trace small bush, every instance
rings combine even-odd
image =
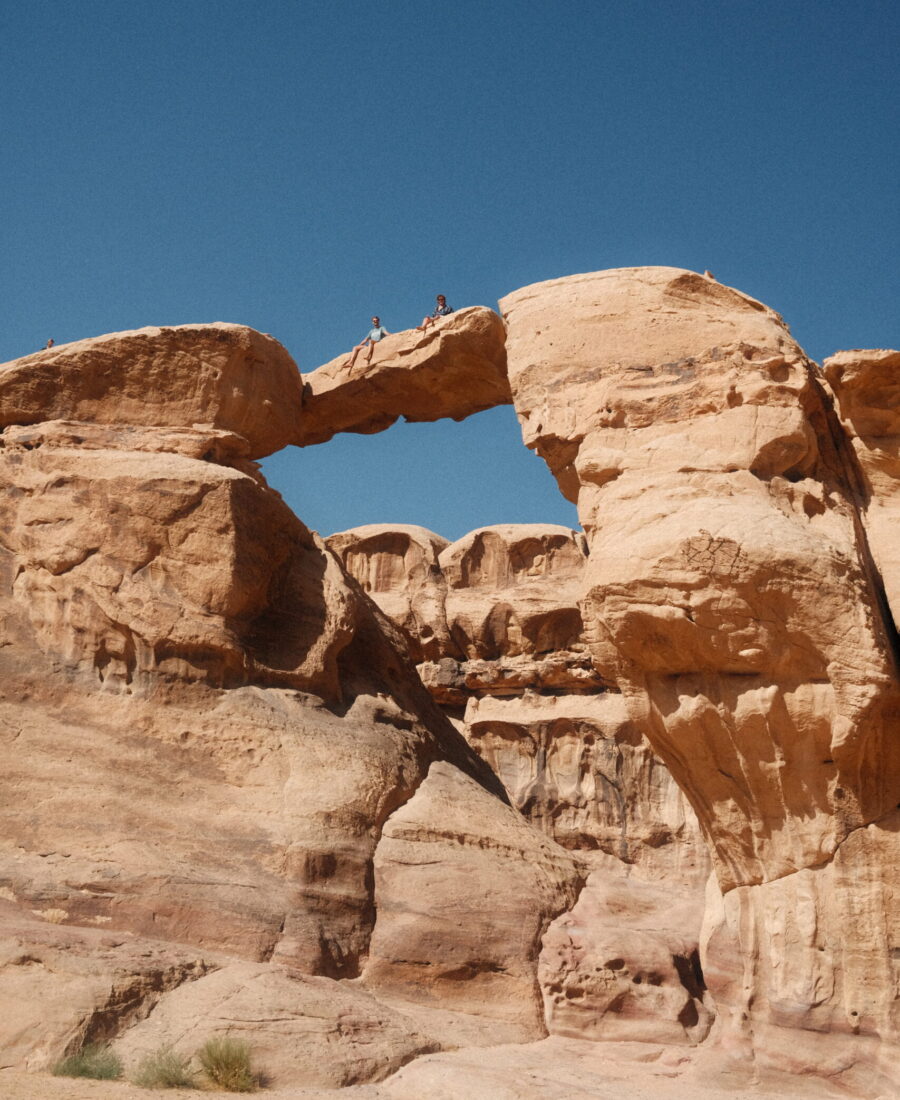
[[[255,1091],[259,1084],[259,1076],[252,1070],[249,1044],[241,1040],[224,1036],[209,1039],[197,1053],[197,1058],[208,1079],[222,1090],[236,1092],[248,1092]]]
[[[187,1088],[195,1086],[195,1071],[190,1068],[190,1058],[184,1058],[169,1048],[164,1047],[146,1056],[139,1064],[133,1077],[133,1082],[140,1087],[161,1089],[166,1088]]]
[[[52,1075],[61,1076],[110,1080],[122,1077],[123,1066],[119,1057],[105,1044],[90,1044],[83,1047],[80,1051],[65,1058],[52,1067]]]

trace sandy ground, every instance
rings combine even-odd
[[[269,1087],[257,1095],[268,1100],[729,1100],[738,1094],[750,1100],[837,1100],[848,1095],[818,1080],[794,1077],[768,1078],[765,1083],[755,1082],[747,1075],[731,1077],[718,1071],[715,1083],[704,1081],[705,1072],[686,1048],[667,1048],[644,1044],[593,1044],[553,1038],[532,1044],[473,1049],[427,1056],[414,1061],[384,1083],[337,1089]],[[149,1091],[125,1082],[99,1082],[6,1071],[0,1072],[0,1100],[147,1100]],[[200,1090],[179,1090],[173,1093],[183,1100],[206,1100],[235,1094]]]

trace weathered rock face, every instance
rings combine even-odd
[[[89,424],[214,429],[244,437],[249,458],[260,458],[281,448],[293,438],[300,416],[302,390],[298,369],[288,353],[274,338],[232,323],[142,329],[88,339],[42,351],[0,367],[0,428],[59,420],[83,422]]]
[[[438,703],[463,707],[468,699],[486,695],[517,696],[530,689],[573,692],[597,692],[608,686],[593,670],[582,634],[578,598],[585,561],[584,537],[569,529],[549,524],[495,525],[475,530],[452,544],[421,528],[393,527],[360,527],[328,537],[328,544],[340,557],[346,569],[404,631],[423,680]]]
[[[505,332],[502,320],[492,309],[472,307],[453,313],[422,333],[414,329],[391,335],[376,344],[370,364],[362,353],[350,370],[344,367],[349,355],[341,355],[305,377],[303,416],[290,441],[300,446],[324,442],[343,430],[369,435],[384,430],[402,416],[408,421],[432,421],[447,417],[460,420],[476,412],[512,401],[506,376]]]
[[[629,865],[640,865],[647,874],[702,884],[708,869],[707,853],[692,811],[669,774],[629,715],[622,695],[612,692],[598,695],[541,696],[531,692],[522,698],[502,699],[490,697],[470,700],[466,710],[464,732],[469,742],[503,782],[515,806],[567,849],[582,852],[604,852]]]
[[[438,660],[448,651],[449,639],[445,608],[447,587],[440,568],[439,555],[449,544],[447,540],[421,527],[409,525],[368,525],[330,536],[326,544],[341,560],[345,569],[403,632],[410,654],[415,661]]]
[[[800,1074],[819,1074],[862,1096],[895,1095],[897,1087],[897,1040],[900,1011],[896,994],[900,921],[897,900],[900,813],[895,812],[878,822],[852,832],[825,867],[807,869],[763,885],[739,887],[721,896],[711,881],[704,933],[704,973],[719,1012],[717,1027],[724,1043],[764,1067],[776,1067]]]
[[[40,410],[11,393],[41,398],[43,356],[11,366],[2,405],[7,428],[0,440],[0,738],[5,762],[0,777],[0,889],[12,905],[7,920],[38,919],[75,943],[87,969],[98,960],[94,980],[45,960],[50,948],[14,947],[0,983],[0,1018],[21,994],[23,973],[34,973],[36,1011],[49,1022],[41,1035],[12,1035],[10,1061],[22,1064],[78,1046],[84,1038],[116,1036],[148,1013],[177,1020],[182,983],[239,961],[272,969],[273,990],[299,989],[294,972],[339,980],[357,977],[365,964],[377,915],[375,859],[386,823],[415,793],[437,760],[505,812],[510,843],[543,845],[545,871],[555,886],[515,904],[538,913],[535,935],[571,902],[581,876],[573,860],[506,806],[502,787],[433,703],[409,664],[399,632],[346,575],[335,555],[287,509],[246,460],[280,439],[277,417],[267,439],[253,412],[221,414],[221,386],[180,405],[174,397],[154,427],[152,400],[141,421],[129,403],[132,384],[169,376],[182,386],[181,366],[197,351],[197,329],[190,327],[100,340],[96,357],[87,341],[71,353],[72,393],[58,370],[52,414],[74,418],[39,422]],[[334,1009],[343,1044],[329,1080],[360,1080],[386,1072],[417,1051],[436,1047],[385,1009],[353,1032]],[[276,344],[272,361],[253,361],[254,387],[289,408],[297,371]],[[524,987],[535,982],[537,955],[531,940],[507,946],[504,960]],[[494,1009],[487,989],[466,999],[469,1014],[521,1015],[518,1005]],[[439,849],[448,881],[468,856],[457,844]],[[483,857],[495,883],[503,884],[506,856],[498,851]],[[237,329],[237,348],[266,349],[266,338]],[[125,425],[112,424],[114,387],[124,388]],[[288,1060],[278,1068],[286,1083],[313,1080]],[[383,1041],[366,1060],[360,1053],[383,1023]],[[295,1027],[317,1011],[298,998]],[[544,1033],[530,1001],[531,1036]],[[463,927],[456,948],[472,945]],[[73,419],[97,414],[98,424]]]
[[[552,924],[544,940],[539,976],[544,990],[548,1030],[554,1035],[609,1041],[639,1041],[694,1045],[706,1038],[715,1015],[700,966],[698,943],[703,914],[703,894],[674,884],[623,879],[600,871],[594,872],[575,906]]]
[[[657,268],[604,272],[531,286],[504,298],[511,386],[526,441],[547,459],[567,496],[576,501],[591,546],[581,607],[596,669],[620,686],[630,711],[688,796],[712,845],[733,949],[743,969],[740,983],[714,980],[726,967],[712,960],[710,986],[730,1035],[762,1036],[769,1028],[840,1016],[843,996],[826,953],[810,948],[797,981],[781,982],[793,969],[797,934],[815,945],[815,928],[838,928],[861,894],[837,869],[850,860],[861,875],[868,858],[853,855],[867,824],[896,863],[895,834],[884,826],[900,797],[897,678],[892,625],[884,619],[879,594],[891,555],[869,551],[854,475],[818,374],[773,311],[737,292],[689,272]],[[867,893],[879,918],[854,929],[858,952],[879,961],[880,975],[866,1000],[889,1042],[897,1037],[884,1012],[894,993],[883,966],[897,945],[890,889],[878,886]],[[815,1072],[818,1057],[796,1029],[781,1045],[791,1047],[795,1064]],[[845,1070],[856,1060],[874,1069],[864,1043],[845,1053]],[[795,918],[797,890],[809,901]]]
[[[381,992],[457,1012],[490,1014],[504,1030],[491,1029],[489,1042],[537,1038],[543,1034],[541,997],[536,972],[542,936],[553,916],[573,905],[582,882],[578,860],[561,867],[557,846],[535,831],[526,832],[516,811],[492,798],[476,783],[448,764],[436,762],[414,797],[393,815],[384,829],[375,864],[377,921],[363,980]]]
[[[678,1055],[645,1048],[678,1095],[726,1064],[795,1075],[773,1095],[800,1092],[802,1075],[822,1074],[845,1094],[886,1097],[897,1092],[900,782],[897,511],[899,352],[844,351],[827,362],[825,384],[772,310],[712,280],[673,268],[594,273],[526,288],[506,298],[511,392],[503,381],[502,328],[489,311],[462,311],[428,334],[392,336],[346,378],[327,365],[301,402],[299,376],[280,344],[234,325],[143,330],[42,352],[0,370],[0,1040],[5,1066],[38,1068],[87,1040],[113,1038],[129,1064],[164,1043],[187,1051],[222,1030],[250,1038],[277,1084],[323,1087],[377,1081],[427,1051],[553,1036],[528,1048],[426,1056],[365,1096],[588,1095],[583,1038],[672,1044]],[[461,417],[513,393],[526,440],[544,456],[579,509],[587,539],[561,527],[485,527],[452,544],[419,528],[370,527],[319,540],[267,488],[252,460],[291,440],[309,443],[339,430],[376,431],[398,418]],[[700,826],[716,863],[704,900],[696,888],[706,866]],[[532,1084],[505,1091],[505,1078],[528,1072]],[[560,1080],[545,1068],[556,1055],[567,1061]]]
[[[479,529],[450,545],[418,528],[359,528],[328,539],[348,569],[409,635],[423,678],[436,700],[459,716],[458,704],[468,701],[457,723],[471,745],[501,779],[515,807],[594,870],[575,907],[556,920],[542,942],[540,985],[549,1032],[594,1039],[611,1036],[695,1043],[705,1036],[711,1015],[703,1002],[702,976],[695,973],[709,860],[692,810],[628,712],[624,697],[590,668],[578,604],[586,562],[583,536],[553,525],[508,525]],[[458,935],[439,914],[453,910],[450,895],[466,888],[460,883],[441,884],[433,846],[455,841],[493,850],[503,822],[480,835],[471,824],[492,818],[458,781],[451,802],[464,808],[466,828],[452,835],[436,809],[446,797],[425,800],[437,780],[434,766],[427,782],[387,825],[379,852],[378,924],[369,968],[400,989],[418,989],[424,1007],[433,999],[430,983],[482,969],[482,980],[510,990],[509,1001],[527,1005],[527,987],[510,985],[514,972],[499,945],[510,941],[505,905],[477,859],[463,871],[473,896],[466,923],[479,929],[478,942],[498,945],[475,960],[459,950]],[[403,967],[379,963],[379,936],[388,936],[389,954],[396,957],[410,896],[417,909],[434,907],[436,933],[423,923],[428,939]],[[529,912],[544,911],[528,875],[511,870]],[[527,1014],[517,1024],[507,1008],[502,1038],[521,1039]],[[533,921],[517,908],[512,927],[532,927]],[[434,941],[444,945],[446,957],[428,959]],[[473,989],[469,984],[459,991],[461,1007]],[[680,891],[682,904],[672,909],[673,891]],[[499,1007],[505,1000],[495,991],[490,1000]],[[540,1008],[534,1000],[531,1027]]]
[[[102,1041],[115,1035],[118,1030],[142,1020],[168,991],[199,978],[219,963],[214,953],[204,960],[187,946],[128,936],[107,929],[63,926],[66,914],[52,908],[29,914],[8,900],[0,900],[0,1037],[3,1070],[16,1065],[33,1070],[43,1070],[82,1042]]]
[[[872,555],[881,576],[894,625],[900,624],[900,540],[897,536],[900,523],[900,499],[897,492],[900,475],[900,351],[893,350],[842,351],[824,362],[823,370],[835,396],[842,426],[852,449],[851,469]]]
[[[126,1065],[133,1066],[163,1048],[170,1048],[189,1058],[209,1037],[232,1035],[239,1031],[251,1044],[256,1064],[265,1068],[266,1078],[275,1088],[280,1084],[342,1088],[363,1082],[382,1080],[415,1056],[439,1049],[437,1044],[410,1028],[410,1021],[359,988],[322,977],[310,977],[278,966],[235,962],[199,980],[183,985],[170,994],[150,1017],[130,1030],[115,1046]]]

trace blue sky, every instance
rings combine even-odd
[[[52,336],[59,342],[149,324],[228,320],[274,333],[307,371],[355,343],[376,311],[391,331],[415,324],[440,290],[456,305],[488,303],[529,282],[588,270],[655,263],[703,269],[778,308],[808,352],[817,360],[843,347],[897,346],[900,231],[898,58],[900,7],[895,1],[646,0],[446,4],[208,0],[7,0],[0,8],[0,171],[3,317],[0,362],[32,351]],[[266,474],[303,519],[324,533],[365,522],[416,522],[454,538],[485,522],[576,521],[540,461],[523,449],[511,409],[485,413],[463,424],[399,425],[378,437],[341,437],[321,447],[282,452],[265,463]]]

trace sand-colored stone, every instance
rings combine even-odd
[[[374,862],[377,919],[363,976],[364,984],[377,994],[484,1018],[488,1036],[496,1025],[504,1039],[534,1039],[544,1034],[537,968],[542,935],[553,918],[573,905],[584,879],[579,861],[535,830],[523,830],[519,813],[494,799],[462,772],[445,762],[436,762],[412,799],[394,813],[385,824]]]
[[[706,1038],[715,1014],[700,965],[699,944],[704,911],[702,892],[667,881],[643,882],[599,871],[592,873],[574,908],[552,923],[544,937],[539,970],[549,1033],[594,1041],[632,1041],[695,1045]]]
[[[345,569],[403,632],[413,659],[418,662],[441,658],[450,646],[445,614],[446,584],[440,569],[439,555],[449,544],[448,540],[422,527],[410,525],[366,525],[328,536],[327,546],[340,558]]]
[[[104,1041],[147,1015],[166,991],[199,978],[217,965],[217,954],[203,954],[182,945],[164,943],[98,927],[73,927],[58,923],[68,915],[51,907],[29,912],[4,899],[0,901],[0,1069],[15,1066],[40,1072],[85,1043]],[[0,1075],[0,1096],[4,1094]]]
[[[104,422],[113,405],[97,406],[96,424],[81,421],[91,410],[78,405],[86,377],[74,367],[66,414],[43,421],[6,430],[0,447],[2,536],[0,548],[0,748],[0,890],[15,912],[52,930],[100,929],[125,945],[114,961],[126,988],[158,982],[157,993],[200,973],[208,957],[337,978],[356,977],[365,962],[376,916],[374,858],[385,821],[414,795],[435,760],[444,760],[507,815],[505,829],[522,850],[548,842],[504,802],[503,788],[432,701],[416,675],[400,633],[347,575],[333,553],[297,519],[246,460],[252,454],[214,425],[218,396],[211,390],[196,419],[203,427]],[[91,1034],[93,1016],[114,986],[102,942],[96,949],[96,982],[54,977],[36,984],[48,1029],[15,1040],[14,1065]],[[386,1009],[384,1046],[370,1042],[369,1076],[379,1075],[420,1047],[392,1043]],[[550,922],[573,898],[571,858],[560,852],[560,890],[540,902],[538,924]],[[100,340],[108,358],[118,349],[123,360],[102,377],[129,377],[133,341]],[[532,942],[506,946],[509,967],[533,973],[537,957]],[[452,881],[466,852],[454,843],[440,851],[441,876]],[[488,852],[482,873],[502,885],[506,856]],[[0,976],[20,990],[20,950]],[[41,378],[41,359],[14,367],[26,393],[30,366]],[[111,1035],[127,1024],[127,1013],[109,1014]],[[79,941],[89,968],[92,941]],[[426,944],[428,929],[413,932]]]
[[[267,964],[235,963],[164,995],[150,1017],[128,1030],[113,1046],[129,1070],[164,1046],[188,1058],[209,1039],[225,1036],[246,1041],[252,1050],[254,1062],[272,1088],[286,1085],[343,1087],[384,1079],[416,1055],[438,1050],[437,1044],[416,1032],[410,1020],[383,1005],[360,987]]]
[[[476,306],[456,311],[422,333],[414,329],[394,334],[377,343],[370,363],[363,352],[350,370],[344,367],[349,351],[304,376],[304,400],[302,418],[290,442],[300,446],[324,442],[340,431],[370,434],[385,430],[402,416],[408,421],[432,421],[444,418],[460,420],[478,411],[511,402],[506,375],[505,331],[502,320],[493,310]]]
[[[90,1038],[114,1037],[130,1060],[164,1041],[198,1046],[206,1031],[241,1030],[284,1083],[272,1096],[333,1096],[339,1083],[361,1099],[668,1097],[748,1089],[751,1095],[891,1097],[897,1092],[898,821],[900,744],[896,633],[896,352],[840,352],[819,376],[774,311],[704,275],[658,268],[596,273],[525,288],[505,299],[511,388],[527,442],[543,454],[580,513],[587,538],[548,526],[482,528],[451,545],[423,529],[378,527],[345,532],[324,544],[267,487],[252,460],[285,442],[469,412],[505,399],[500,320],[463,310],[432,333],[391,337],[346,377],[324,368],[301,412],[297,370],[272,341],[234,325],[145,330],[38,353],[0,370],[0,754],[0,1094],[90,1100],[108,1087],[17,1076]],[[716,872],[703,903],[696,886],[706,867],[687,797],[709,842]]]
[[[692,809],[628,712],[624,698],[596,676],[588,662],[578,603],[586,561],[583,535],[549,525],[506,525],[479,529],[442,548],[436,536],[411,528],[360,528],[328,539],[347,567],[386,612],[411,633],[422,632],[422,643],[411,640],[411,650],[455,654],[419,664],[419,671],[436,701],[446,706],[470,744],[501,779],[513,805],[556,842],[590,860],[591,879],[574,906],[558,917],[546,933],[538,962],[546,1025],[551,1032],[597,1041],[617,1037],[682,1043],[705,1037],[712,1016],[699,971],[698,944],[709,858]],[[394,908],[405,895],[435,899],[453,915],[456,905],[431,878],[424,887],[409,873],[406,846],[394,857],[392,818],[379,848],[379,921],[372,949],[377,952],[387,890]],[[466,1021],[474,1006],[462,997],[460,1014],[430,1020],[432,1033],[468,1045],[485,1041]],[[427,951],[419,947],[420,961],[398,988],[396,963],[379,995],[402,995],[411,984],[427,987],[435,968],[422,965]],[[438,1013],[425,996],[418,996],[418,1020]],[[479,963],[468,960],[467,981],[477,984]],[[506,1019],[502,1037],[509,1040],[523,1037]],[[431,785],[431,778],[399,816],[411,811]],[[490,905],[504,906],[492,885],[484,896]],[[481,968],[507,967],[505,960],[481,959]],[[446,946],[447,930],[430,936]],[[500,1020],[494,1020],[490,1033],[497,1042]],[[377,957],[366,972],[380,972]],[[468,700],[460,717],[457,704]]]
[[[849,448],[847,454],[850,478],[854,482],[871,552],[895,626],[900,623],[900,461],[900,350],[844,350],[824,361],[823,370],[836,398],[836,406]]]
[[[0,428],[61,419],[106,424],[216,429],[245,437],[251,458],[260,458],[285,446],[293,438],[301,412],[302,388],[299,373],[291,355],[274,339],[241,325],[217,324],[143,328],[57,346],[0,366]]]
[[[751,918],[761,907],[739,898],[794,897],[807,879],[836,873],[840,861],[855,859],[856,872],[864,875],[865,857],[852,857],[855,839],[881,824],[900,798],[900,713],[891,628],[879,599],[880,580],[860,517],[858,482],[848,469],[845,445],[819,375],[773,310],[707,278],[667,267],[603,272],[526,287],[504,299],[511,387],[526,441],[547,459],[565,493],[576,502],[591,547],[581,606],[595,667],[620,687],[629,710],[692,803],[712,848],[735,935],[719,956],[728,955],[741,980],[711,984],[722,1025],[714,1031],[719,1043],[810,1072],[834,1072],[806,1028],[806,1004],[832,1029],[842,1001],[834,976],[843,963],[820,960],[825,979],[799,991],[797,1011],[773,1014],[778,1040],[766,1030],[768,1004],[777,1001],[786,959],[800,945],[776,920]],[[872,900],[872,917],[854,926],[855,952],[882,960],[892,952],[895,903],[889,890],[879,890]],[[879,1069],[896,1049],[897,1029],[881,1008],[881,1054],[863,1040],[848,1057],[855,1089],[869,1072],[874,1089],[885,1087]],[[830,908],[844,905],[819,890],[803,910],[802,929],[828,926]],[[894,998],[895,982],[876,967],[868,1001],[883,1006]],[[756,955],[773,963],[753,967]]]
[[[702,1048],[666,1047],[658,1044],[610,1042],[590,1043],[553,1036],[537,1043],[500,1045],[426,1055],[415,1059],[384,1082],[340,1089],[286,1086],[265,1089],[265,1100],[458,1100],[461,1096],[481,1100],[647,1100],[731,1100],[736,1094],[747,1100],[846,1100],[847,1090],[824,1080],[710,1064]],[[127,1083],[56,1078],[48,1075],[2,1071],[0,1077],[4,1100],[146,1100],[147,1091]],[[226,1100],[234,1094],[188,1088],[177,1093],[179,1100]],[[893,1100],[892,1093],[870,1093],[866,1100]]]
[[[618,693],[543,696],[528,692],[524,697],[501,699],[488,696],[468,701],[463,726],[468,741],[501,779],[516,808],[566,848],[583,852],[604,851],[626,865],[641,864],[647,875],[702,885],[708,872],[708,856],[693,812],[666,768],[654,754],[640,728],[631,720],[624,698]]]
[[[607,686],[594,670],[582,634],[578,599],[585,562],[584,536],[568,528],[550,524],[507,524],[480,528],[451,543],[421,528],[381,525],[356,528],[329,537],[327,543],[340,557],[344,566],[391,619],[405,631],[424,682],[438,702],[457,707],[483,695],[516,696],[529,689],[583,692],[600,691]]]
[[[568,528],[542,524],[524,525],[501,525],[474,530],[441,551],[439,565],[447,584],[446,615],[451,638],[466,659],[495,659],[529,654],[533,656],[577,649],[583,627],[577,601],[586,552],[583,537]]]

